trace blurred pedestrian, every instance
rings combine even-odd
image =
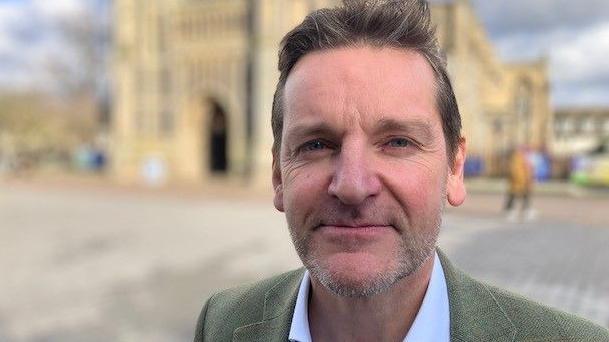
[[[533,167],[528,157],[528,152],[526,147],[521,147],[514,150],[510,156],[509,165],[509,172],[508,176],[509,186],[507,193],[505,207],[508,220],[515,221],[518,219],[531,220],[535,218],[535,212],[531,207],[531,198],[534,179],[534,172]],[[520,208],[517,208],[517,201],[521,202]]]

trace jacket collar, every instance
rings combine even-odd
[[[248,325],[239,328],[234,331],[233,338],[233,342],[250,341],[280,341],[285,342],[288,336],[294,309],[298,291],[304,272],[304,268],[299,269],[288,273],[283,277],[266,293],[264,302],[263,317],[261,321]]]
[[[486,285],[474,280],[453,266],[444,253],[438,249],[438,254],[445,274],[449,299],[450,323],[450,334],[452,342],[485,341],[514,341],[517,332],[516,328],[496,298]],[[286,341],[288,336],[299,286],[304,273],[304,267],[288,273],[283,277],[266,293],[264,302],[263,317],[261,321],[235,329],[233,336],[233,342],[252,341]]]
[[[450,329],[451,341],[498,341],[514,341],[517,331],[515,326],[486,284],[477,282],[453,266],[444,254],[438,249],[438,253],[444,271],[449,295]]]

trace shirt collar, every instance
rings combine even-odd
[[[450,330],[449,305],[447,288],[444,273],[437,254],[437,252],[434,257],[434,263],[432,273],[424,299],[413,324],[404,339],[404,342],[417,341],[436,341],[449,342]],[[299,290],[293,315],[288,340],[291,342],[312,342],[309,325],[308,316],[308,301],[310,289],[310,276],[308,271],[305,271]]]
[[[434,264],[429,284],[421,306],[413,323],[404,340],[405,342],[418,341],[436,341],[449,342],[450,338],[450,323],[448,294],[445,276],[437,252],[434,257]]]
[[[308,316],[308,301],[310,289],[310,278],[308,270],[305,270],[303,278],[301,282],[294,311],[289,335],[288,340],[291,342],[312,342],[309,325]]]

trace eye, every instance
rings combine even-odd
[[[386,145],[393,148],[404,148],[409,146],[412,144],[411,141],[405,138],[392,138],[392,139],[388,141]]]
[[[303,152],[310,152],[322,150],[328,147],[328,145],[322,141],[318,139],[307,142],[300,147],[299,150]]]

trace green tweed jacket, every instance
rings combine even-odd
[[[450,326],[450,341],[537,341],[579,341],[602,342],[609,341],[609,331],[581,318],[549,308],[474,280],[452,266],[445,255],[438,251],[446,279],[449,296]],[[250,285],[224,291],[211,297],[204,306],[198,321],[195,334],[194,342],[211,341],[215,342],[234,341],[287,341],[299,286],[305,269],[299,269]]]

